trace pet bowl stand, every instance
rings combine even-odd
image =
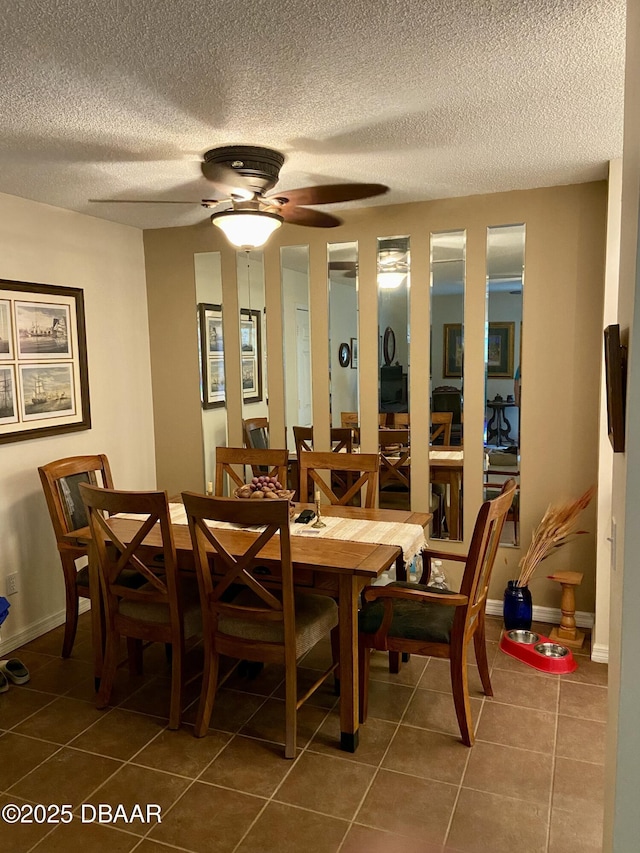
[[[504,630],[499,645],[501,650],[505,653],[540,671],[555,674],[565,674],[575,671],[577,664],[570,649],[562,644],[554,642],[551,638],[529,631],[510,631]],[[535,649],[540,646],[555,646],[558,650],[562,649],[562,657],[551,657]],[[519,640],[510,638],[509,634],[525,638]]]

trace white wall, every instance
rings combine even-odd
[[[358,371],[349,366],[343,368],[339,363],[338,353],[341,342],[350,345],[351,338],[358,338],[358,314],[357,291],[353,283],[342,283],[331,280],[329,301],[330,319],[330,350],[332,427],[341,427],[341,411],[358,411]]]
[[[155,487],[155,473],[148,324],[142,231],[10,196],[0,194],[0,278],[82,288],[84,292],[92,426],[90,430],[0,445],[0,594],[4,594],[6,574],[19,572],[19,592],[10,597],[10,614],[2,629],[0,651],[4,653],[64,621],[64,582],[53,533],[36,467],[59,458],[86,453],[107,453],[117,487],[142,489]]]

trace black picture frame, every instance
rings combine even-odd
[[[344,342],[339,345],[338,356],[339,363],[341,367],[348,367],[350,363],[351,359],[351,351],[348,343]]]
[[[0,444],[90,429],[91,424],[84,300],[83,289],[0,279]]]
[[[620,324],[611,324],[604,329],[605,378],[607,405],[608,436],[614,452],[624,452],[625,448],[626,383],[626,348],[620,344]]]
[[[242,384],[243,402],[248,403],[261,402],[263,398],[261,323],[260,311],[256,309],[240,309],[241,331],[241,354]]]
[[[459,322],[454,324],[444,324],[443,329],[443,378],[461,378],[463,365],[463,327]]]
[[[203,409],[223,408],[226,404],[226,390],[224,356],[224,345],[222,321],[222,306],[218,304],[198,303],[198,310],[201,365],[201,401]]]
[[[494,378],[513,378],[514,372],[514,348],[515,322],[490,322],[488,328],[487,351],[487,376]]]
[[[351,356],[350,365],[351,369],[358,369],[358,338],[351,338],[350,341]]]

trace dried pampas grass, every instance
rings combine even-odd
[[[595,493],[595,486],[591,486],[581,497],[576,500],[559,506],[549,506],[541,521],[533,533],[530,545],[519,564],[520,573],[517,581],[516,586],[521,587],[527,586],[539,564],[550,556],[559,548],[571,541],[576,536],[588,532],[581,530],[576,531],[575,527],[579,516],[588,505]]]

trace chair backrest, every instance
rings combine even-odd
[[[410,433],[408,429],[379,429],[380,470],[379,475],[381,489],[390,483],[408,488],[410,476]]]
[[[339,452],[343,451],[351,453],[353,448],[353,436],[351,428],[347,427],[331,427],[330,434],[331,448],[332,452]],[[302,452],[314,451],[314,438],[313,427],[297,426],[293,426],[297,457]]]
[[[351,430],[354,443],[359,444],[360,442],[359,416],[358,412],[341,412],[341,428],[348,428]]]
[[[241,644],[274,646],[274,642],[264,643],[252,636],[248,623],[255,622],[258,629],[267,621],[282,621],[284,626],[284,643],[277,645],[295,648],[295,621],[289,521],[289,502],[285,500],[259,501],[245,501],[183,493],[182,497],[187,514],[201,599],[203,603],[203,629],[205,636],[213,636],[220,652],[233,654]],[[243,554],[231,554],[224,545],[224,531],[208,525],[207,521],[221,521],[246,526],[254,525],[265,526],[263,531],[254,535]],[[282,594],[276,597],[260,580],[261,575],[253,575],[253,569],[261,563],[260,553],[270,540],[276,546],[280,567],[278,572],[282,580]],[[243,638],[218,631],[220,618],[243,620]],[[233,587],[244,586],[254,594],[249,601],[241,590],[229,601],[229,589]],[[215,554],[217,563],[222,571],[213,581],[209,560],[210,554]]]
[[[255,418],[243,419],[242,423],[243,427],[243,437],[244,443],[247,448],[264,450],[269,448],[269,422],[267,417],[257,417]]]
[[[104,454],[69,457],[54,461],[38,468],[39,474],[58,545],[69,549],[70,545],[61,538],[70,532],[88,526],[88,518],[82,498],[79,491],[79,484],[84,483],[113,489],[113,482],[108,460]]]
[[[405,428],[405,429],[410,427],[410,414],[407,412],[395,412],[390,414],[391,421],[390,426],[395,429],[401,428]]]
[[[158,491],[146,492],[122,491],[81,484],[79,489],[86,508],[99,571],[107,624],[113,628],[134,618],[120,614],[120,602],[127,601],[151,605],[168,604],[171,627],[177,632],[182,631],[182,606],[180,586],[177,580],[176,551],[170,519],[167,493]],[[114,515],[120,513],[142,515],[140,527],[128,543],[123,543],[114,529]],[[142,552],[144,539],[158,525],[161,533],[163,552],[163,562],[156,562]],[[133,570],[147,581],[143,586],[135,588],[119,583],[122,571]],[[151,617],[148,621],[141,615],[135,619],[157,627],[158,623]]]
[[[453,412],[433,412],[431,416],[431,425],[430,444],[438,443],[449,446],[451,443],[451,437]]]
[[[304,451],[298,458],[300,477],[300,495],[308,495],[310,487],[316,488],[326,496],[332,505],[349,505],[364,486],[365,490],[363,507],[374,508],[380,457],[376,454],[318,452]],[[344,493],[337,495],[319,472],[325,470],[333,472],[352,474],[348,487]]]
[[[388,422],[388,413],[384,412],[380,412],[378,416],[378,424],[379,428],[382,428],[387,426]]]
[[[465,607],[456,608],[456,612],[453,630],[461,629],[473,619],[485,606],[491,574],[505,520],[511,506],[515,494],[516,480],[510,479],[505,482],[499,495],[493,499],[482,504],[476,520],[466,561],[459,593],[468,596],[469,602]]]
[[[216,447],[215,492],[216,496],[222,496],[224,491],[224,475],[228,475],[231,489],[246,484],[244,466],[252,466],[252,476],[256,476],[255,472],[259,471],[267,476],[276,476],[283,488],[287,488],[287,476],[288,454],[287,449],[261,450],[245,448]]]

